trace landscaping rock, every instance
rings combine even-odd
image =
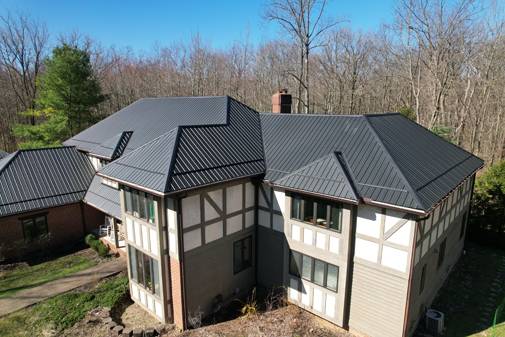
[[[123,331],[124,327],[120,325],[116,325],[111,331],[110,335],[114,337],[121,336]]]
[[[143,337],[143,330],[141,329],[137,329],[139,328],[135,329],[132,332],[132,337]]]
[[[132,329],[131,329],[125,328],[127,329],[123,329],[121,336],[122,337],[131,337],[132,335]]]
[[[102,321],[107,324],[112,322],[112,318],[110,317],[104,317]]]

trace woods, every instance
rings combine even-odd
[[[9,15],[1,18],[0,37],[0,148],[9,151],[16,150],[21,140],[12,132],[16,123],[37,124],[42,120],[25,112],[33,110],[40,90],[37,80],[47,69],[45,60],[52,54],[52,47],[58,47],[65,41],[77,46],[88,54],[93,73],[106,97],[92,112],[93,117],[102,118],[143,97],[205,95],[230,95],[260,111],[271,111],[271,95],[280,88],[287,88],[294,97],[293,112],[312,113],[360,114],[399,111],[486,160],[487,165],[505,159],[505,48],[503,8],[498,8],[494,2],[426,0],[401,0],[391,15],[395,20],[373,32],[354,31],[335,13],[329,12],[323,0],[273,0],[265,6],[265,21],[279,26],[279,38],[254,45],[246,40],[236,42],[227,49],[216,49],[197,34],[189,42],[155,47],[145,55],[140,55],[127,48],[121,49],[105,46],[84,36],[74,35],[60,38],[57,46],[49,46],[49,35],[44,24],[28,17]],[[70,132],[75,134],[84,124]]]

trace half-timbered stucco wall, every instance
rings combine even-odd
[[[180,203],[182,238],[183,263],[185,302],[187,315],[196,315],[201,313],[205,316],[212,313],[218,301],[226,302],[240,296],[247,294],[255,284],[255,232],[254,228],[255,220],[255,187],[249,180],[232,182],[190,192],[180,199]],[[235,274],[233,265],[234,253],[234,242],[251,236],[252,252],[252,262],[251,266]]]

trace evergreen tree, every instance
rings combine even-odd
[[[35,125],[19,124],[14,127],[14,133],[21,141],[19,145],[22,148],[28,148],[52,146],[57,146],[65,139],[76,134],[96,121],[96,107],[106,98],[102,95],[100,84],[94,76],[89,54],[85,51],[73,46],[64,44],[53,50],[52,57],[45,62],[46,70],[37,81],[39,88],[39,94],[36,100],[36,110],[24,113],[35,114],[41,122]]]

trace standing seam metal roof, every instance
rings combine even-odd
[[[262,174],[264,170],[262,141],[259,116],[257,112],[228,97],[225,101],[221,101],[223,110],[227,111],[226,120],[222,123],[205,125],[179,126],[104,167],[100,170],[99,174],[146,188],[161,193],[169,193],[227,180]],[[187,110],[186,114],[192,114],[193,110]]]
[[[17,151],[0,161],[0,217],[23,212],[81,201],[94,175],[94,170],[88,158],[73,147],[55,148]]]
[[[361,198],[412,209],[427,211],[450,192],[462,181],[481,167],[483,162],[478,158],[438,137],[427,130],[398,114],[364,115],[359,116],[335,115],[260,114],[239,102],[226,96],[222,97],[189,97],[145,99],[136,102],[65,142],[77,145],[81,150],[89,152],[99,144],[117,143],[118,136],[111,140],[110,134],[122,134],[127,130],[133,131],[125,146],[123,155],[100,170],[98,174],[163,194],[176,192],[242,177],[259,176],[271,184],[353,201]]]

